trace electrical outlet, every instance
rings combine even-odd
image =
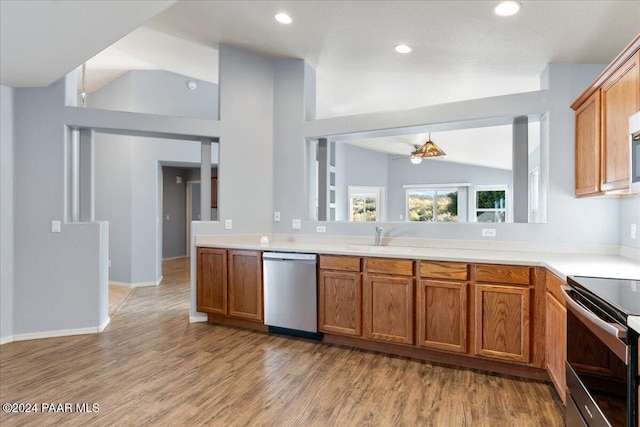
[[[317,232],[320,233],[325,233],[326,231],[326,227],[324,226],[317,226],[316,229]]]
[[[225,229],[227,230],[231,230],[232,228],[232,220],[230,219],[226,219],[225,222]]]
[[[275,211],[274,214],[274,222],[279,222],[281,219],[280,211]]]
[[[51,224],[51,232],[56,233],[60,233],[61,231],[61,222],[59,221],[52,221]]]
[[[292,229],[301,229],[301,220],[299,219],[292,219]]]
[[[496,229],[492,228],[483,228],[482,231],[482,236],[485,237],[496,237]]]
[[[637,237],[637,227],[635,223],[632,223],[630,229],[631,240],[632,239],[636,239]]]

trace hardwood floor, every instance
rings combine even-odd
[[[132,288],[126,286],[111,284],[109,284],[109,292],[108,296],[109,304],[109,316],[113,316],[122,306],[126,301],[132,292]]]
[[[549,384],[482,373],[467,369],[454,369],[401,358],[223,326],[188,323],[189,300],[189,260],[172,260],[163,264],[164,281],[159,287],[135,289],[104,332],[100,334],[9,343],[0,347],[0,402],[98,404],[98,413],[60,413],[0,414],[0,426],[80,425],[85,426],[125,425],[306,426],[392,426],[563,426],[563,414]]]

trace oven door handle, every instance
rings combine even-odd
[[[569,294],[572,290],[570,286],[566,285],[562,285],[560,289],[566,301],[572,308],[583,316],[595,326],[610,335],[620,340],[626,339],[626,329],[617,324],[606,322],[594,314],[589,310],[574,300]]]

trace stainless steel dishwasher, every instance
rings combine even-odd
[[[313,254],[266,252],[263,255],[264,314],[265,324],[269,326],[269,331],[318,339],[321,335],[317,333],[317,282],[316,273],[317,255]]]

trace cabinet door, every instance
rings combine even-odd
[[[631,115],[640,110],[640,53],[636,53],[617,71],[608,79],[604,83],[602,87],[602,139],[603,143],[602,162],[602,191],[609,191],[629,188],[629,129],[628,120]]]
[[[366,337],[377,340],[408,344],[414,344],[414,277],[385,276],[381,275],[369,275],[366,280],[363,312],[365,316],[364,326]]]
[[[418,345],[430,348],[466,353],[467,349],[467,303],[468,299],[466,282],[449,282],[429,280],[420,280],[417,311],[418,323]]]
[[[476,321],[475,354],[483,356],[510,361],[529,362],[530,358],[530,287],[486,284],[476,284],[475,305]]]
[[[218,198],[217,196],[218,192],[217,177],[212,177],[211,180],[211,208],[217,208],[217,204],[218,204],[217,200]]]
[[[196,307],[198,311],[215,314],[227,314],[227,254],[226,250],[206,248],[198,248],[197,259]]]
[[[261,252],[230,250],[228,263],[229,265],[229,276],[228,280],[229,296],[229,315],[234,317],[251,320],[262,321],[263,317],[262,276],[262,261]]]
[[[550,292],[546,292],[546,314],[545,337],[545,363],[547,371],[563,403],[565,403],[566,395],[566,380],[565,371],[566,351],[567,347],[566,340],[566,309],[561,302],[556,299]]]
[[[320,270],[319,277],[319,321],[318,330],[324,332],[355,336],[362,336],[362,276],[358,273],[337,272]]]
[[[600,168],[601,139],[600,130],[600,91],[597,91],[575,112],[575,195],[579,196],[592,195],[600,192],[600,183],[601,179]]]

